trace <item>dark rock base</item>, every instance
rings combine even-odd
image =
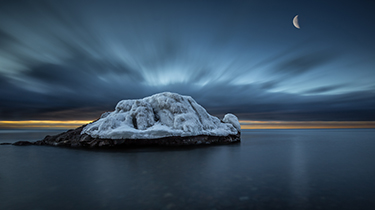
[[[78,128],[73,130],[69,130],[60,134],[53,136],[47,136],[42,140],[34,142],[22,141],[17,142],[12,145],[46,145],[57,146],[74,147],[97,148],[117,148],[121,147],[142,146],[173,146],[196,145],[223,144],[227,144],[231,143],[240,142],[240,133],[235,135],[221,136],[209,136],[205,135],[184,137],[172,136],[174,137],[167,137],[155,139],[104,139],[94,138],[86,134],[81,135],[81,132],[84,126]]]

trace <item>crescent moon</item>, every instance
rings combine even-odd
[[[300,27],[298,21],[298,15],[296,15],[293,19],[293,24],[296,28],[300,29]]]

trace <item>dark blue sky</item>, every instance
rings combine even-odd
[[[121,99],[140,98],[162,91],[169,91],[192,96],[212,114],[221,115],[231,111],[242,119],[265,120],[375,120],[375,3],[369,0],[349,1],[279,1],[256,0],[240,1],[177,1],[125,1],[0,1],[0,120],[43,119],[94,119],[104,111],[113,110],[116,103]],[[298,14],[301,29],[294,28],[292,18]]]

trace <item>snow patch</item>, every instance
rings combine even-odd
[[[241,127],[237,117],[234,115],[229,113],[225,115],[223,119],[223,122],[227,123],[231,123],[240,133],[241,131]]]
[[[119,102],[113,112],[108,112],[103,114],[100,119],[88,125],[83,129],[81,134],[87,134],[95,138],[120,139],[152,139],[173,136],[195,136],[200,135],[221,136],[234,135],[241,131],[239,122],[236,116],[232,114],[228,114],[224,116],[223,121],[221,121],[216,117],[209,115],[205,109],[201,106],[190,96],[183,96],[175,93],[165,92],[137,100],[123,100]]]

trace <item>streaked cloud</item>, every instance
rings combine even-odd
[[[375,120],[374,86],[375,78],[373,59],[362,59],[372,57],[374,50],[372,31],[358,31],[368,43],[364,44],[341,32],[327,27],[322,33],[322,23],[309,16],[315,14],[306,11],[305,17],[308,22],[303,30],[295,30],[290,21],[292,15],[290,11],[271,8],[268,3],[257,2],[209,1],[91,1],[89,5],[84,1],[4,1],[0,10],[0,120],[57,119],[65,120],[74,119],[91,120],[97,118],[101,112],[113,110],[117,102],[123,99],[141,98],[158,92],[169,91],[192,96],[211,113],[220,116],[230,111],[244,119],[267,120]],[[338,10],[335,14],[339,17],[346,14]],[[327,7],[334,6],[326,3]]]

